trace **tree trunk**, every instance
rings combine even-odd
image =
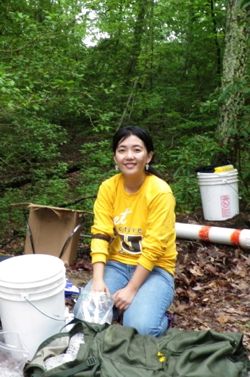
[[[219,77],[221,73],[221,52],[220,45],[218,39],[217,25],[216,20],[214,8],[214,0],[210,0],[210,5],[211,17],[213,26],[214,38],[216,48],[217,62],[217,73]]]
[[[131,49],[130,56],[130,60],[128,64],[127,71],[128,78],[129,77],[133,77],[135,73],[138,60],[140,53],[141,53],[142,41],[143,34],[145,30],[146,19],[147,9],[149,4],[149,0],[139,0],[138,5],[138,11],[137,18],[135,23],[134,32],[134,36]]]
[[[223,62],[223,68],[221,86],[221,104],[219,110],[219,121],[217,131],[217,136],[221,145],[227,147],[235,156],[236,152],[235,147],[238,148],[237,144],[240,132],[240,121],[244,105],[244,97],[243,90],[247,64],[247,40],[248,36],[247,23],[247,11],[240,6],[238,0],[229,0],[227,7],[226,32],[225,37],[225,48]]]

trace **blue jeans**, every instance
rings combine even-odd
[[[123,325],[126,326],[135,328],[141,335],[150,335],[159,336],[164,334],[168,327],[168,319],[166,312],[173,301],[174,295],[174,280],[173,276],[161,268],[155,267],[149,275],[138,291],[132,302],[123,314]],[[112,296],[117,290],[118,290],[126,286],[134,273],[136,266],[127,265],[116,261],[108,261],[105,268],[104,280]]]

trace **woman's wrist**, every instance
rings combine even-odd
[[[141,285],[136,284],[133,280],[130,280],[127,285],[126,287],[131,291],[136,293],[138,290],[140,286]]]
[[[99,281],[103,280],[104,273],[104,269],[105,265],[103,262],[97,262],[93,264],[93,280],[95,281]]]
[[[97,291],[107,291],[107,288],[104,281],[104,272],[105,264],[101,262],[98,262],[93,264],[93,269],[92,290]]]
[[[150,271],[146,270],[143,266],[139,265],[137,265],[137,267],[131,279],[128,283],[127,287],[132,291],[137,292],[140,287],[144,282],[150,273]]]

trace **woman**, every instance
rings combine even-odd
[[[114,160],[119,173],[103,182],[100,186],[94,208],[94,223],[91,230],[92,234],[91,251],[93,270],[92,291],[108,291],[113,297],[115,307],[123,314],[123,325],[135,328],[140,334],[158,336],[164,334],[168,327],[168,319],[166,311],[173,301],[174,291],[174,274],[176,258],[175,231],[175,216],[174,212],[175,202],[171,189],[166,182],[157,176],[150,164],[153,157],[153,144],[150,136],[147,131],[138,127],[130,126],[120,128],[113,137],[113,144]]]

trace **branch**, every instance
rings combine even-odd
[[[81,197],[76,199],[72,201],[60,204],[59,207],[66,208],[64,207],[68,207],[70,206],[81,202],[88,199],[95,199],[96,197],[96,195],[92,196]],[[84,211],[85,212],[90,214],[94,214],[92,212]]]
[[[135,90],[139,79],[139,77],[136,77],[136,79],[134,81],[132,89],[130,94],[128,98],[122,115],[119,123],[118,124],[117,130],[121,127],[123,123],[127,112],[128,112],[128,108],[133,97],[134,93]]]

